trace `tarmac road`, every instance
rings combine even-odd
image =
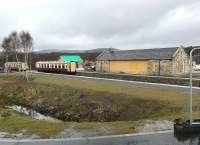
[[[200,142],[199,135],[187,138],[187,137],[178,139],[174,136],[173,132],[164,132],[160,133],[140,135],[126,135],[97,137],[86,138],[70,139],[63,139],[37,140],[18,140],[20,141],[12,140],[2,140],[0,141],[0,145],[190,145],[199,145]]]
[[[115,79],[101,78],[92,77],[82,76],[71,75],[59,74],[48,73],[38,72],[31,72],[34,74],[42,74],[46,75],[61,76],[66,76],[66,79],[77,79],[88,80],[92,80],[102,82],[117,84],[128,85],[144,88],[151,88],[167,90],[172,90],[180,92],[184,92],[189,93],[190,88],[188,87],[190,86],[183,86],[177,85],[165,84],[155,83],[143,82],[135,81],[119,80]],[[200,87],[193,87],[193,93],[200,93]]]

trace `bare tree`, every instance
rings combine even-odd
[[[22,49],[24,54],[24,61],[27,65],[28,63],[30,67],[31,65],[31,55],[30,57],[32,50],[33,52],[33,39],[31,35],[28,31],[21,31],[20,33],[20,37]],[[28,81],[28,76],[26,71],[26,77]]]
[[[23,49],[24,56],[24,60],[27,64],[28,63],[30,58],[29,59],[29,54],[32,52],[33,48],[33,39],[29,32],[27,31],[28,32],[23,31],[20,33],[21,45]]]
[[[11,50],[11,51],[15,53],[15,57],[16,57],[17,64],[19,63],[18,54],[21,50],[21,45],[18,33],[15,31],[13,31],[9,36],[10,41],[10,45],[9,43]],[[18,66],[19,72],[20,70],[19,64]]]
[[[16,54],[15,55],[18,67],[18,70],[21,71],[19,64],[18,54],[22,52],[23,52],[24,56],[24,62],[29,66],[31,62],[31,57],[29,57],[29,56],[33,50],[33,39],[31,35],[28,31],[21,31],[19,34],[15,31],[13,31],[9,36],[4,38],[2,44],[1,49],[2,47],[3,51],[6,55],[6,63],[8,60],[8,55],[12,53]],[[27,80],[28,80],[27,71],[25,71]]]
[[[6,61],[4,62],[8,62],[8,58],[11,51],[10,44],[11,39],[9,37],[5,37],[2,42],[1,48],[2,48],[4,55],[5,53]]]

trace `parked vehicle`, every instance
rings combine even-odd
[[[80,72],[84,71],[84,68],[83,67],[80,67],[76,69],[78,71],[76,72]]]
[[[93,71],[96,71],[96,65],[94,63],[91,67]]]
[[[23,62],[8,62],[4,64],[5,68],[5,70],[10,71],[24,71],[28,70],[28,64]]]
[[[75,62],[68,62],[52,61],[39,61],[41,62],[36,62],[36,66],[35,66],[37,71],[40,72],[44,72],[59,73],[66,73],[70,74],[68,73],[72,74],[76,73],[77,69],[77,67],[75,66],[77,66]]]
[[[195,65],[194,70],[196,71],[200,71],[200,63],[199,65]]]
[[[4,73],[4,68],[2,67],[0,67],[0,73]]]

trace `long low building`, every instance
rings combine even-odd
[[[189,70],[189,58],[188,54],[192,47],[185,48],[183,47],[174,47],[172,48],[165,48],[147,49],[127,50],[115,51],[111,50],[109,51],[105,51],[97,57],[96,62],[96,71],[101,72],[122,73],[134,74],[155,75],[169,75],[167,76],[187,74]]]

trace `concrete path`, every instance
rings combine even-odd
[[[128,135],[108,136],[98,137],[82,138],[72,139],[64,139],[36,140],[2,140],[0,141],[0,145],[189,145],[187,144],[194,145],[199,145],[199,137],[198,135],[194,137],[188,138],[184,138],[180,140],[177,139],[172,132],[160,132],[160,133],[140,134],[136,135],[132,134]]]

